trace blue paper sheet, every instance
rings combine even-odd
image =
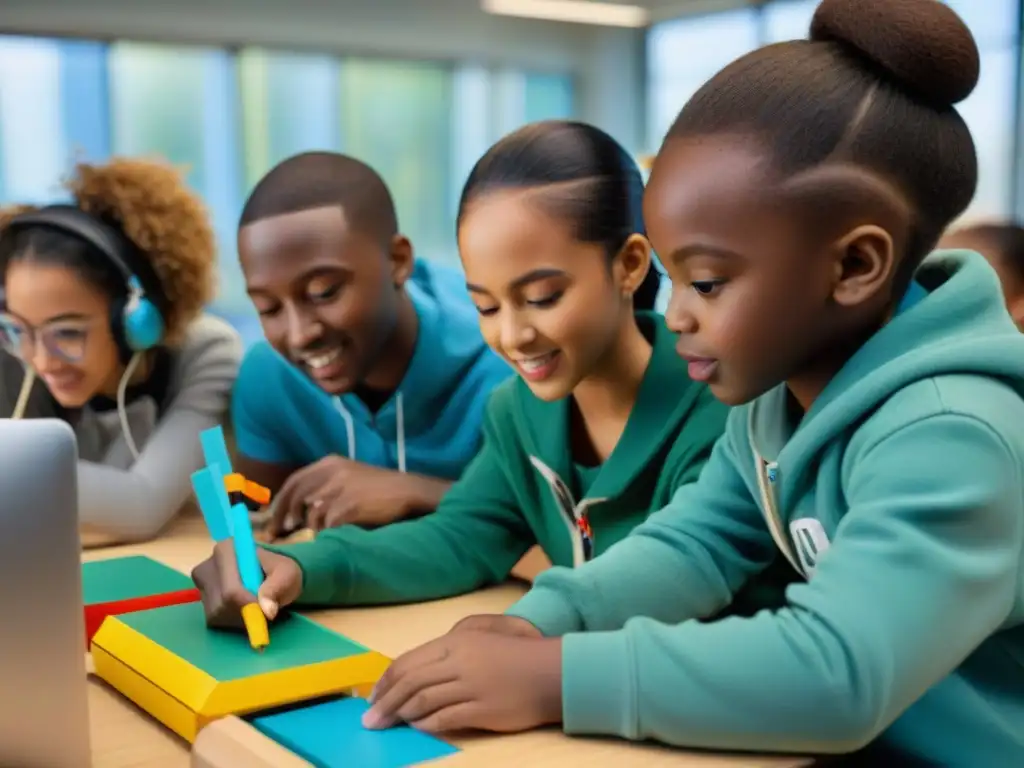
[[[254,727],[318,768],[403,768],[442,758],[458,751],[454,746],[404,725],[381,731],[366,730],[361,723],[362,714],[369,708],[364,699],[344,697],[318,701],[311,704],[273,713],[252,715],[248,719]]]

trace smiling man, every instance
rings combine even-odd
[[[248,293],[258,311],[265,338],[247,353],[237,380],[232,408],[239,471],[277,495],[268,533],[279,536],[291,524],[303,523],[316,530],[348,523],[372,526],[431,511],[479,448],[484,407],[492,388],[511,374],[511,369],[483,343],[476,314],[459,271],[415,260],[410,240],[399,232],[392,198],[380,175],[361,161],[334,153],[312,151],[283,160],[255,186],[242,212],[237,244]]]

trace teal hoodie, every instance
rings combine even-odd
[[[798,425],[789,422],[784,386],[730,412],[729,422],[698,482],[681,489],[670,504],[605,555],[577,570],[549,570],[509,613],[529,620],[549,636],[563,635],[563,713],[566,732],[658,739],[672,744],[713,749],[847,754],[875,741],[907,760],[969,768],[1024,766],[1024,341],[1006,312],[996,276],[979,255],[965,251],[936,252],[918,272],[917,281],[928,292],[872,337],[833,379]],[[779,550],[803,578],[787,589],[786,607],[708,623],[693,620],[713,615],[775,552]]]
[[[235,384],[232,401],[232,422],[238,452],[247,458],[264,463],[293,467],[305,466],[334,453],[372,465],[452,480],[457,479],[480,448],[485,407],[492,389],[513,374],[512,369],[486,345],[480,333],[478,313],[467,292],[461,271],[419,260],[405,288],[417,312],[419,327],[412,359],[396,393],[374,413],[353,393],[331,398],[296,367],[275,352],[264,340],[247,351]]]

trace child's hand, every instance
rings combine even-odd
[[[403,721],[422,731],[437,732],[476,729],[504,732],[514,732],[561,722],[561,640],[518,637],[466,630],[450,633],[405,654],[393,662],[378,683],[371,698],[372,706],[363,719],[364,726],[373,729],[386,728]]]
[[[295,601],[301,593],[303,574],[298,564],[291,558],[257,547],[258,558],[265,577],[258,596],[254,596],[245,589],[240,579],[232,541],[226,539],[215,546],[213,555],[193,569],[191,576],[200,591],[208,626],[229,629],[245,629],[241,617],[241,607],[257,600],[267,618],[273,621],[281,608]]]
[[[539,638],[544,637],[539,629],[529,622],[521,618],[499,614],[481,614],[467,617],[461,620],[453,626],[450,632],[473,631],[494,633],[506,635]]]

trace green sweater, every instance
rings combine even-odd
[[[724,428],[728,409],[713,398],[708,388],[687,378],[685,363],[675,354],[676,337],[665,327],[663,317],[652,313],[637,315],[640,328],[653,345],[653,353],[626,428],[611,456],[598,469],[576,467],[570,451],[570,399],[547,403],[535,397],[517,376],[496,388],[488,404],[482,449],[432,514],[374,529],[349,526],[324,531],[312,542],[270,547],[298,561],[304,573],[301,605],[373,604],[420,601],[456,595],[504,580],[524,553],[537,542],[555,565],[576,566],[609,549],[654,511],[666,505],[680,486],[696,480]],[[589,487],[585,495],[577,490],[584,481]]]

